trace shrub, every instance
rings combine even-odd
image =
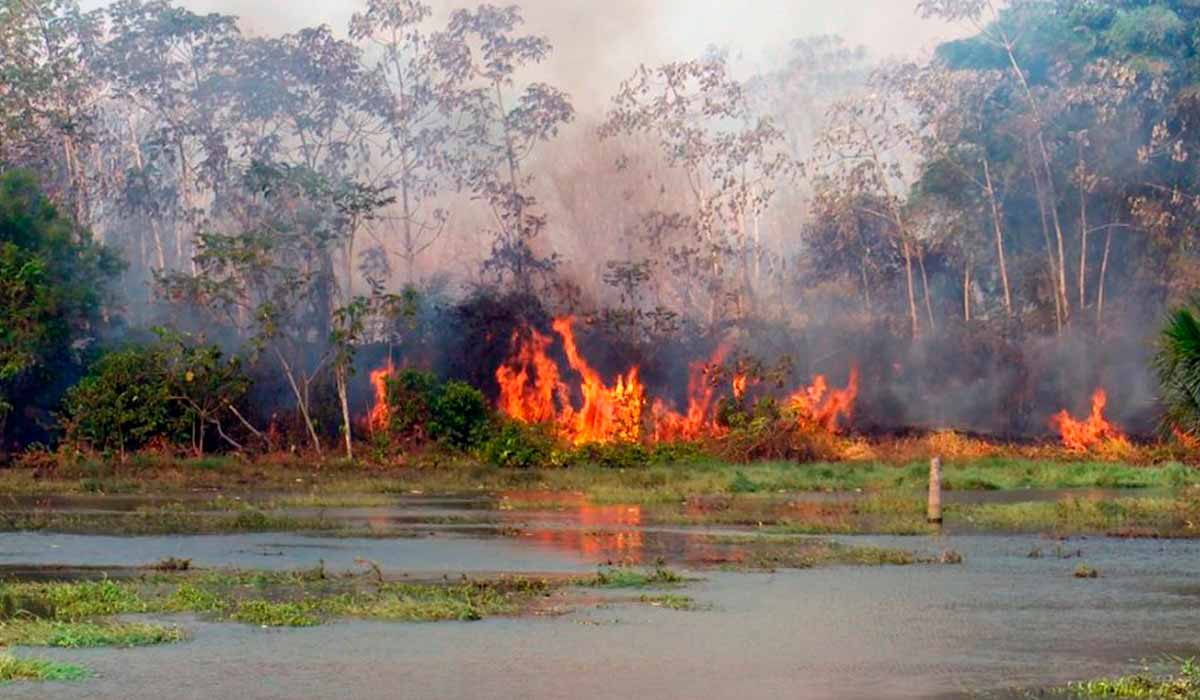
[[[80,383],[68,391],[64,406],[63,425],[69,439],[85,443],[95,449],[122,453],[146,447],[157,442],[189,446],[198,454],[203,453],[210,429],[215,426],[218,435],[236,446],[221,427],[221,419],[228,413],[228,408],[245,395],[251,385],[237,358],[226,360],[216,345],[190,344],[183,336],[160,330],[160,342],[112,351],[102,356]]]
[[[431,416],[431,406],[437,385],[437,379],[433,374],[410,369],[406,369],[387,379],[387,400],[390,418],[389,428],[392,435],[405,440],[421,441],[428,436],[428,427]]]
[[[450,381],[438,388],[431,397],[430,410],[429,436],[449,446],[459,449],[468,449],[478,444],[485,436],[489,418],[489,407],[482,393],[468,384],[458,381]]]
[[[541,428],[513,422],[504,422],[482,443],[479,451],[482,459],[499,467],[508,468],[533,468],[550,463],[554,454],[554,439]]]
[[[184,407],[174,400],[164,371],[165,359],[161,351],[152,347],[136,347],[105,354],[80,383],[68,391],[65,403],[65,426],[69,438],[85,442],[96,449],[123,453],[143,447],[156,437],[164,437],[173,442],[181,441],[187,433],[189,422]]]

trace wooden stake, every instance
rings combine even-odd
[[[930,524],[942,524],[943,520],[942,512],[941,483],[942,465],[940,457],[933,457],[931,461],[928,502],[927,519]]]

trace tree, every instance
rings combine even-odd
[[[548,223],[532,191],[533,178],[523,167],[539,145],[556,136],[562,126],[573,121],[575,113],[567,95],[557,87],[541,82],[520,83],[521,72],[545,60],[553,49],[546,37],[517,34],[524,21],[518,6],[498,7],[484,3],[474,10],[459,9],[452,14],[448,28],[433,39],[441,71],[462,88],[456,105],[464,120],[464,136],[457,146],[460,179],[475,197],[489,204],[495,223],[491,253],[483,268],[501,282],[510,281],[520,293],[532,291],[535,277],[552,272],[557,262],[553,256],[538,256],[532,245]]]
[[[914,258],[920,263],[929,323],[932,329],[935,323],[930,301],[921,242],[916,237],[906,212],[906,196],[912,174],[905,168],[908,148],[912,141],[912,127],[901,115],[898,97],[889,85],[887,73],[876,75],[875,91],[866,96],[841,100],[831,109],[828,127],[817,143],[816,160],[823,177],[830,179],[828,186],[851,195],[843,200],[867,214],[885,221],[903,256],[908,311],[912,337],[920,336],[921,325],[917,307],[914,277]]]
[[[671,212],[664,202],[663,210],[647,213],[646,222],[661,230],[656,224],[670,223],[676,230],[691,231],[699,248],[685,246],[676,250],[684,280],[706,279],[707,317],[710,324],[718,322],[720,305],[731,292],[742,314],[749,314],[753,305],[753,265],[762,253],[760,222],[781,180],[795,171],[796,163],[784,152],[784,136],[770,118],[753,114],[744,85],[730,76],[725,57],[717,52],[700,59],[671,63],[652,69],[642,66],[622,84],[600,133],[602,137],[649,135],[667,164],[685,174],[688,206],[683,212]],[[733,267],[734,284],[727,277],[726,267]],[[672,213],[682,214],[683,219],[669,219]]]
[[[108,284],[121,270],[117,258],[64,215],[50,202],[30,173],[14,171],[0,174],[0,439],[4,438],[8,416],[38,398],[50,373],[78,363],[80,351],[95,340],[107,317],[114,312]]]
[[[459,76],[447,74],[437,60],[432,38],[423,26],[431,14],[431,8],[418,0],[369,0],[366,11],[355,13],[351,21],[351,36],[357,41],[370,43],[380,54],[372,70],[383,93],[384,140],[373,166],[375,177],[399,193],[396,216],[381,216],[381,221],[391,225],[398,224],[401,231],[399,254],[405,265],[405,284],[416,284],[415,269],[417,258],[435,244],[445,229],[450,215],[445,209],[432,207],[431,203],[438,194],[452,185],[454,164],[447,144],[460,135],[455,112],[459,98]]]
[[[255,164],[247,174],[235,214],[241,226],[232,233],[207,232],[200,237],[195,264],[197,273],[177,272],[161,276],[160,283],[167,298],[193,308],[246,337],[256,354],[273,358],[293,396],[313,449],[320,453],[323,447],[312,409],[312,388],[338,352],[329,340],[335,337],[337,283],[331,256],[349,234],[356,208],[347,204],[346,197],[357,203],[360,190],[354,183],[330,180],[306,168]]]
[[[102,85],[88,63],[98,41],[98,28],[95,16],[83,13],[75,0],[7,0],[0,4],[0,56],[5,57],[0,72],[0,167],[24,167],[42,173],[47,195],[71,214],[77,226],[90,226],[94,192],[94,167],[88,156],[97,142],[98,103]]]

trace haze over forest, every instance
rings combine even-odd
[[[219,346],[254,367],[255,426],[288,414],[311,436],[336,433],[337,417],[312,418],[321,403],[339,404],[346,427],[368,399],[367,371],[388,359],[469,381],[495,401],[498,369],[514,351],[513,334],[549,333],[554,317],[578,318],[584,354],[610,379],[637,366],[655,394],[682,409],[694,364],[722,353],[763,387],[862,376],[853,429],[867,432],[951,428],[1026,438],[1043,435],[1057,410],[1083,408],[1097,386],[1110,389],[1110,411],[1133,432],[1149,433],[1158,417],[1148,360],[1162,315],[1197,287],[1192,228],[1200,204],[1193,164],[1198,9],[1184,0],[904,0],[725,3],[530,1],[510,6],[367,0],[314,9],[299,3],[38,0],[0,5],[0,44],[10,78],[0,90],[0,165],[29,173],[63,214],[123,263],[117,284],[79,320],[83,349],[124,342],[164,325]],[[39,376],[77,377],[88,359],[73,350],[62,373],[33,361],[0,381],[11,404],[24,395],[28,410],[10,412],[9,430],[42,435],[54,402],[35,398]]]

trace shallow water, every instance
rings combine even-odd
[[[712,609],[686,613],[633,605],[583,606],[568,615],[421,625],[343,622],[312,629],[276,630],[186,620],[194,639],[178,645],[136,650],[23,651],[84,663],[100,675],[85,683],[5,686],[0,696],[18,698],[572,698],[941,698],[1048,685],[1130,671],[1141,658],[1200,651],[1200,542],[1078,538],[1062,542],[1031,536],[950,535],[942,537],[836,537],[845,544],[895,547],[934,554],[952,548],[966,557],[962,566],[838,568],[751,574],[704,570],[685,592]],[[172,557],[192,559],[195,566],[288,569],[325,565],[332,570],[359,570],[366,558],[391,574],[417,577],[498,572],[583,573],[611,560],[651,564],[660,557],[687,570],[739,546],[710,536],[739,530],[646,526],[632,506],[603,506],[540,513],[500,512],[476,513],[510,530],[504,537],[479,535],[467,528],[429,526],[429,537],[397,539],[344,539],[285,534],[124,537],[41,534],[0,534],[0,567],[49,565],[138,566]],[[422,508],[440,515],[457,507],[432,498],[420,506],[404,505],[406,519]],[[396,517],[396,509],[353,509],[345,518]],[[1083,561],[1101,572],[1099,580],[1076,580],[1071,573]]]
[[[349,622],[302,630],[265,630],[243,626],[187,622],[195,638],[181,645],[138,650],[55,651],[45,654],[86,663],[101,677],[79,685],[13,686],[4,690],[16,698],[205,698],[225,696],[248,698],[727,698],[934,698],[1019,687],[1042,687],[1123,670],[1141,657],[1194,651],[1200,614],[1195,583],[1200,572],[1200,550],[1193,543],[1096,540],[1073,542],[1103,574],[1098,580],[1076,580],[1069,574],[1079,560],[1027,557],[1037,538],[964,537],[903,542],[931,548],[953,546],[967,557],[963,566],[822,569],[761,574],[710,572],[687,592],[714,609],[685,613],[633,605],[580,610],[567,616],[424,625]],[[853,543],[891,544],[887,538],[844,538]]]

